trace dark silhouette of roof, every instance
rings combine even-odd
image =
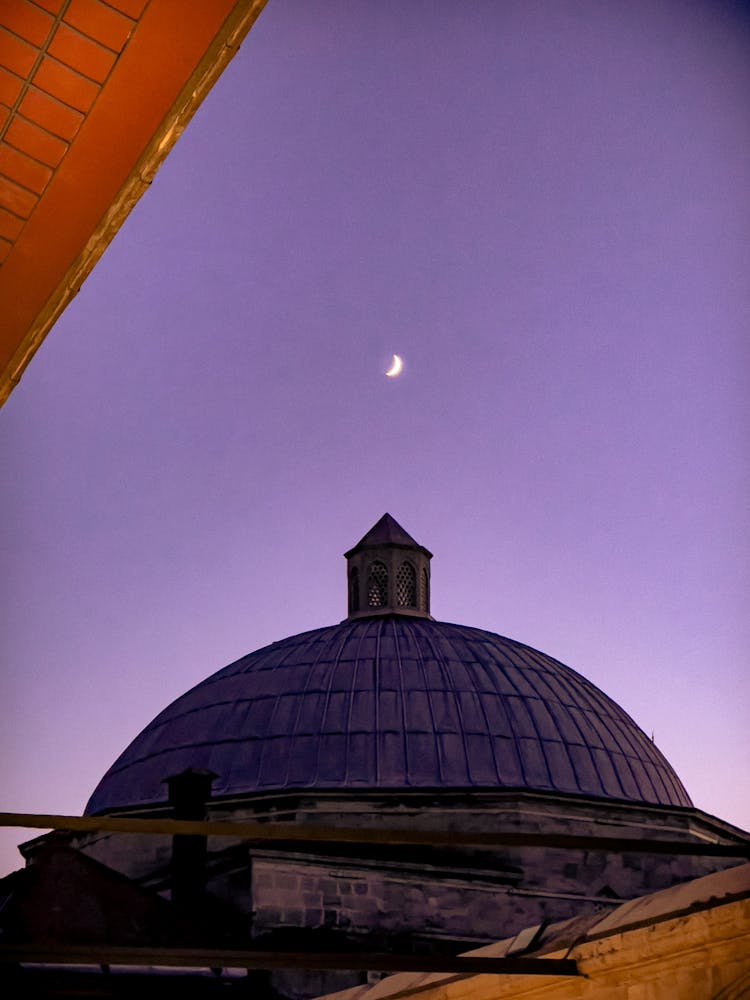
[[[351,621],[293,636],[252,653],[214,674],[171,704],[128,747],[103,778],[87,805],[87,814],[167,801],[164,779],[189,767],[215,771],[214,797],[309,789],[528,789],[677,806],[691,806],[687,792],[659,750],[620,707],[581,675],[549,656],[520,643],[476,628],[395,615]]]
[[[385,513],[380,519],[363,537],[355,546],[344,554],[347,559],[354,553],[362,549],[385,545],[399,547],[416,548],[424,552],[431,558],[432,554],[412,538],[389,513]]]
[[[150,945],[167,943],[174,937],[177,926],[175,911],[171,903],[90,857],[61,843],[53,836],[34,854],[34,862],[0,880],[0,898],[4,899],[0,912],[0,939],[5,943],[32,942],[37,945],[66,943],[79,945],[88,944]]]

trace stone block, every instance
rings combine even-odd
[[[256,909],[254,915],[254,921],[256,925],[276,926],[281,923],[281,910],[275,906],[263,905]]]
[[[299,884],[299,880],[297,876],[288,874],[277,874],[275,878],[275,883],[279,888],[286,889],[297,889]]]

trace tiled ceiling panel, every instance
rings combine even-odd
[[[5,260],[70,147],[85,117],[90,111],[130,38],[146,5],[146,0],[112,0],[108,3],[96,0],[4,0],[0,13],[0,265]]]
[[[266,0],[87,0],[0,0],[0,318],[0,405],[6,399],[49,330],[148,186],[166,155],[264,7]]]

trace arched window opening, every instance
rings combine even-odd
[[[349,614],[359,612],[359,576],[358,569],[354,566],[349,575]]]
[[[416,574],[413,565],[407,561],[403,561],[398,570],[396,580],[396,606],[417,608],[416,589]]]
[[[427,570],[423,569],[420,575],[419,581],[418,610],[429,614],[429,580]]]
[[[383,607],[387,605],[388,601],[388,572],[386,567],[382,562],[376,561],[370,565],[367,586],[367,601],[369,607]]]

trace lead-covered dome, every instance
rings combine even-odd
[[[518,642],[482,630],[420,617],[386,613],[292,636],[250,654],[214,674],[171,704],[133,741],[100,782],[86,808],[88,814],[167,801],[165,779],[190,767],[216,772],[213,796],[238,796],[307,789],[529,789],[678,806],[692,805],[683,785],[656,746],[616,703],[576,672],[551,657]]]

